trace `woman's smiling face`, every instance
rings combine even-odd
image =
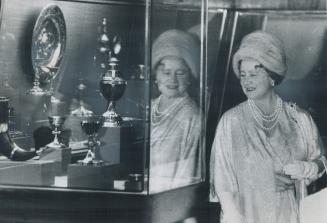
[[[183,59],[173,56],[167,56],[162,59],[159,64],[156,70],[156,79],[158,86],[158,88],[162,95],[170,98],[174,98],[179,97],[185,94],[187,89],[190,84],[190,70],[186,64]]]
[[[252,59],[246,59],[241,61],[240,68],[240,83],[242,87],[242,89],[247,98],[252,99],[262,99],[266,96],[273,90],[272,81],[271,77],[269,75],[262,65],[257,61]]]

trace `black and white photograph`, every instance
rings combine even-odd
[[[0,0],[0,223],[327,223],[327,1],[321,0]]]

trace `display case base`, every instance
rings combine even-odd
[[[121,161],[121,152],[124,148],[128,147],[128,144],[131,140],[130,136],[131,128],[130,126],[126,125],[121,125],[123,126],[111,127],[103,127],[103,128],[99,130],[99,136],[101,142],[100,149],[100,154],[101,159],[107,162],[114,164],[119,164]]]
[[[54,180],[56,171],[58,166],[56,162],[52,161],[33,160],[33,161],[16,162],[12,161],[0,161],[0,184],[28,185],[35,186],[50,186],[54,184]]]
[[[57,170],[56,175],[63,175],[67,173],[67,168],[71,161],[71,148],[66,148],[68,147],[64,148],[57,149],[51,148],[47,148],[40,156],[40,160],[47,160],[54,161],[58,163],[58,167]]]
[[[77,164],[72,164],[68,165],[68,169],[67,173],[68,179],[68,187],[75,188],[99,189],[109,189],[113,188],[113,184],[114,178],[118,171],[118,165],[114,165],[107,163],[102,164],[104,165],[98,166],[87,165]]]

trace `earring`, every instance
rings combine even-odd
[[[271,84],[274,88],[275,84],[275,83],[272,79]]]
[[[159,82],[156,80],[153,82],[157,84]]]

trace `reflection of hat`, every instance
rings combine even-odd
[[[238,50],[234,55],[233,60],[233,69],[236,75],[239,76],[239,61],[246,59],[253,59],[261,63],[264,67],[273,72],[283,77],[285,76],[287,71],[286,56],[284,50],[283,43],[279,39],[272,35],[266,32],[262,31],[256,31],[249,34],[244,37]]]
[[[200,69],[200,42],[192,34],[179,30],[168,30],[161,34],[154,42],[152,48],[152,68],[154,68],[161,59],[167,56],[175,56],[184,59],[186,63],[190,69],[192,73],[193,77],[198,78]]]

